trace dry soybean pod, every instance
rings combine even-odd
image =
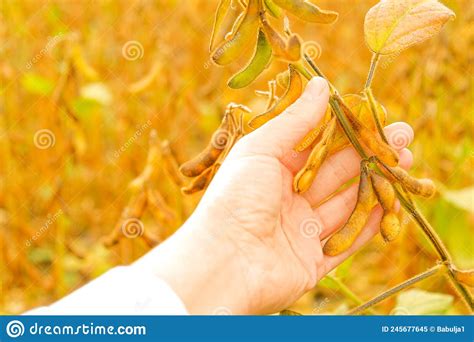
[[[433,196],[436,192],[436,187],[433,181],[427,178],[418,179],[412,176],[406,171],[399,167],[390,167],[386,165],[382,160],[377,160],[378,164],[382,166],[382,171],[384,171],[387,176],[393,180],[399,183],[408,191],[416,195],[429,198]]]
[[[105,247],[110,247],[118,243],[120,239],[124,236],[124,233],[140,224],[139,218],[140,219],[147,207],[148,203],[148,198],[145,189],[142,189],[139,193],[132,196],[129,201],[126,207],[122,211],[120,218],[116,224],[114,228],[110,234],[103,238],[103,243]]]
[[[333,11],[323,10],[316,6],[310,2],[305,0],[273,0],[274,3],[284,9],[301,19],[308,22],[316,23],[320,23],[327,24],[332,23],[337,20],[338,13]]]
[[[393,240],[399,235],[401,228],[400,222],[394,208],[396,196],[395,191],[391,183],[385,178],[372,171],[371,170],[370,175],[374,191],[377,198],[383,209],[383,215],[380,226],[380,230],[383,237],[386,242],[389,242]]]
[[[162,195],[157,189],[147,188],[147,194],[148,208],[152,214],[159,222],[168,223],[172,223],[176,217],[176,216],[172,208],[169,207]]]
[[[225,16],[231,4],[231,0],[220,0],[216,11],[211,36],[209,48],[209,52],[210,52],[214,49],[216,42],[216,37],[222,24],[223,24]]]
[[[354,115],[370,129],[375,132],[377,132],[377,129],[371,113],[367,99],[360,96],[356,94],[347,94],[342,97],[344,102]],[[334,142],[330,148],[329,154],[331,155],[345,148],[346,147],[350,146],[350,143],[342,129],[338,129]],[[386,113],[383,107],[377,102],[377,112],[380,122],[384,125],[386,118]]]
[[[262,29],[270,44],[272,48],[273,54],[275,57],[294,62],[300,59],[301,55],[301,40],[296,34],[292,34],[287,40],[280,35],[270,24],[266,18],[261,14],[261,21]]]
[[[193,194],[193,193],[201,191],[205,189],[211,181],[213,177],[219,166],[220,165],[216,164],[207,169],[201,174],[192,180],[190,184],[186,187],[181,188],[182,193],[186,195]]]
[[[229,133],[228,129],[229,125],[229,118],[227,114],[225,114],[220,126],[214,133],[210,141],[204,150],[192,159],[184,163],[180,166],[179,170],[184,176],[191,177],[195,177],[200,175],[207,169],[213,165],[219,157],[225,148],[229,137]]]
[[[294,150],[297,152],[302,152],[308,148],[313,147],[314,149],[314,145],[321,140],[323,134],[327,127],[329,123],[329,121],[327,121],[317,126],[307,133],[303,139],[295,146]],[[327,118],[330,118],[331,113],[331,109],[329,105],[325,114]]]
[[[363,124],[352,112],[345,104],[339,96],[335,96],[335,98],[353,127],[357,135],[364,144],[366,146],[374,153],[377,155],[380,160],[384,161],[387,165],[392,166],[398,165],[399,157],[398,153],[389,145],[383,141],[379,134],[372,131]]]
[[[236,29],[236,31],[232,38],[227,41],[225,40],[219,44],[215,51],[212,54],[212,60],[219,65],[225,65],[230,63],[241,55],[242,53],[248,46],[256,34],[259,26],[259,0],[249,0],[247,7],[246,6],[244,17]]]
[[[151,177],[154,173],[159,160],[160,155],[160,151],[159,140],[158,135],[155,129],[151,129],[149,137],[149,147],[147,156],[147,160],[144,168],[140,175],[130,182],[129,188],[134,191],[138,191],[143,188],[145,183],[148,182]]]
[[[329,238],[323,248],[324,255],[334,256],[342,253],[351,247],[355,240],[367,223],[372,210],[376,203],[376,200],[369,175],[368,162],[364,159],[361,163],[361,173],[358,194],[357,203],[349,219],[341,229]]]
[[[309,156],[304,167],[295,175],[293,185],[294,191],[301,194],[308,190],[312,184],[317,174],[320,167],[326,158],[328,154],[330,144],[332,143],[336,127],[336,117],[333,117],[329,123],[328,127],[324,131],[323,136],[320,142],[314,147]]]
[[[260,29],[258,36],[256,48],[253,56],[249,63],[241,70],[231,78],[228,82],[228,86],[235,89],[242,88],[248,85],[254,81],[267,67],[271,59],[272,54],[272,50],[270,45],[267,40],[263,32]]]
[[[235,35],[242,21],[245,16],[245,11],[238,15],[234,21],[232,26],[229,32],[226,33],[224,37],[225,41],[228,41],[232,39]]]
[[[290,64],[289,69],[290,78],[289,81],[288,86],[285,92],[279,100],[271,109],[261,114],[256,116],[249,122],[249,126],[254,129],[260,127],[267,122],[280,114],[290,105],[298,99],[301,94],[303,89],[303,85],[301,76],[297,70]]]
[[[169,141],[166,140],[161,143],[161,151],[164,170],[166,174],[170,177],[177,186],[181,187],[183,184],[183,180],[181,177],[179,170],[179,166],[176,157],[171,148]]]

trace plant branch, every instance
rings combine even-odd
[[[374,96],[370,87],[369,87],[364,90],[364,92],[366,95],[369,102],[370,111],[371,111],[374,120],[376,124],[377,129],[380,135],[384,142],[388,144],[388,141],[385,135],[382,125],[380,121],[377,113],[377,109]]]
[[[351,290],[337,277],[333,277],[329,275],[325,276],[327,277],[333,281],[338,287],[341,292],[342,293],[356,305],[360,306],[363,302],[355,293]],[[372,314],[377,314],[372,310],[370,310]]]
[[[376,53],[374,53],[372,57],[370,66],[369,71],[365,85],[365,89],[370,88],[372,81],[378,63],[379,57],[380,59],[380,54]]]
[[[349,311],[347,314],[352,315],[360,314],[366,310],[379,303],[383,301],[389,297],[401,291],[406,288],[411,286],[437,273],[443,265],[439,264],[401,283],[378,295],[367,302]]]
[[[314,63],[311,58],[304,53],[304,57],[315,73],[319,76],[325,78],[328,82],[332,94],[329,99],[329,103],[338,120],[346,135],[354,147],[361,156],[365,159],[367,157],[352,128],[345,115],[341,109],[336,99],[336,97],[339,101],[343,102],[342,98],[338,95],[336,89],[330,83],[324,75]],[[306,73],[302,74],[309,79],[306,75]]]

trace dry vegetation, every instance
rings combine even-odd
[[[172,233],[187,218],[201,195],[182,196],[170,164],[173,160],[161,144],[167,139],[178,162],[184,162],[203,148],[218,125],[229,101],[245,104],[258,114],[265,106],[265,100],[254,95],[253,90],[266,88],[266,81],[286,67],[284,63],[276,62],[252,85],[242,90],[230,90],[225,83],[241,65],[218,69],[209,59],[208,44],[216,1],[142,1],[57,1],[9,0],[2,3],[0,26],[2,57],[0,61],[1,96],[0,129],[0,210],[1,280],[0,313],[18,313],[35,306],[48,304],[114,266],[131,262]],[[474,12],[469,0],[445,2],[458,16],[438,36],[397,56],[381,60],[373,88],[388,111],[388,122],[405,120],[415,128],[416,136],[412,149],[415,159],[412,175],[434,178],[440,191],[433,200],[419,202],[420,207],[443,240],[459,268],[474,268],[473,137],[473,97],[472,74],[474,39]],[[340,313],[430,267],[437,258],[417,226],[404,213],[401,237],[389,245],[384,244],[380,236],[294,305],[294,309],[307,314]],[[318,41],[323,51],[317,63],[341,93],[356,93],[362,88],[371,56],[363,40],[364,15],[376,1],[322,0],[317,4],[340,12],[338,23],[328,26],[305,24],[292,17],[292,28],[305,39]],[[436,276],[415,286],[427,293],[406,292],[375,307],[377,313],[465,313],[466,309],[444,277]],[[140,237],[134,238],[134,229],[144,230]],[[131,216],[141,219],[130,223]]]

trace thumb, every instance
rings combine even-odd
[[[329,97],[329,88],[326,80],[320,77],[313,77],[308,83],[302,95],[280,115],[268,122],[258,129],[248,135],[247,143],[252,152],[266,154],[281,158],[290,150],[312,129],[317,125],[319,121],[323,118],[327,108]]]

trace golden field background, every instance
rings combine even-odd
[[[282,62],[275,63],[252,85],[242,90],[227,89],[226,81],[241,65],[219,68],[209,61],[208,46],[216,0],[162,1],[156,0],[108,1],[64,0],[60,1],[6,0],[2,2],[0,19],[1,49],[0,69],[1,89],[0,124],[0,208],[1,281],[0,313],[12,314],[50,303],[116,265],[129,263],[147,251],[154,240],[162,240],[174,231],[192,211],[201,195],[183,196],[158,160],[149,187],[160,193],[173,214],[164,217],[149,207],[140,219],[151,238],[147,242],[140,238],[123,238],[114,246],[103,246],[134,194],[128,184],[142,172],[146,163],[150,130],[155,128],[161,140],[168,139],[179,162],[185,161],[205,146],[229,102],[244,103],[258,113],[264,101],[254,95],[254,89],[266,89],[266,82],[286,67]],[[416,138],[411,148],[415,157],[413,175],[433,178],[439,184],[440,192],[434,199],[418,201],[419,206],[445,242],[459,268],[474,268],[473,137],[474,127],[472,70],[474,45],[474,10],[469,0],[457,1],[442,1],[457,14],[456,20],[447,24],[440,35],[393,58],[382,60],[373,84],[374,94],[387,109],[389,122],[405,120],[415,128]],[[349,308],[428,268],[436,262],[436,255],[415,225],[406,218],[403,233],[394,243],[385,246],[378,237],[334,273],[339,283],[323,282],[294,305],[293,309],[308,314],[342,313]],[[305,39],[318,41],[323,51],[317,63],[342,94],[362,91],[371,56],[363,40],[363,16],[376,1],[320,0],[317,5],[340,12],[339,20],[331,26],[305,24],[290,16],[292,28]],[[445,278],[437,276],[415,286],[427,292],[389,299],[374,308],[381,314],[466,313],[462,303]],[[128,55],[131,42],[141,44],[138,55]]]

